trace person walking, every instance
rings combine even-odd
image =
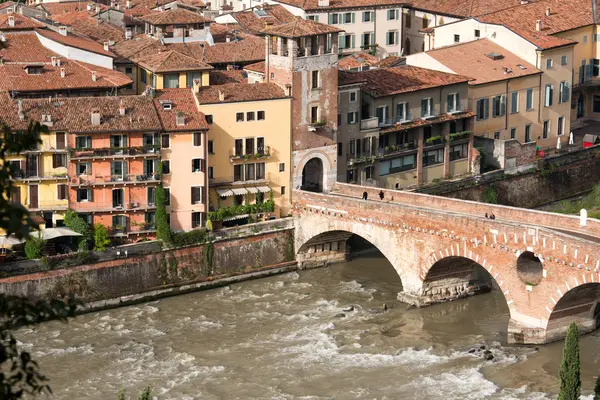
[[[365,191],[364,190],[362,197],[362,199],[366,201],[368,198],[368,193]]]
[[[384,198],[384,192],[381,190],[379,194],[380,199],[383,200]]]

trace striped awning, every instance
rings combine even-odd
[[[249,193],[254,194],[258,193],[259,192],[257,188],[253,187],[247,187],[249,188],[245,188],[247,189]]]
[[[219,196],[224,197],[230,196],[234,195],[234,192],[232,190],[228,189],[216,189],[216,190],[219,195]]]
[[[259,192],[263,193],[267,193],[271,191],[271,190],[272,189],[267,186],[259,186],[256,188]]]
[[[233,188],[232,191],[235,195],[243,195],[248,193],[248,190],[245,188]]]
[[[240,215],[233,216],[225,219],[223,219],[223,222],[235,220],[242,219],[249,217],[249,214],[242,214]]]

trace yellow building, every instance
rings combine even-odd
[[[291,129],[291,99],[279,85],[271,83],[260,83],[254,84],[239,83],[205,87],[194,87],[198,108],[205,115],[210,127],[208,134],[208,170],[210,190],[210,206],[212,210],[238,205],[259,203],[268,200],[272,194],[275,204],[275,216],[285,216],[289,214],[291,205],[290,198],[292,189],[290,185]],[[240,215],[231,215],[223,221],[245,219],[245,212]]]
[[[193,87],[194,80],[199,80],[202,86],[209,86],[209,71],[213,68],[209,65],[176,51],[166,51],[142,57],[135,60],[138,66],[138,83],[137,81],[138,94],[143,93],[147,86],[151,85],[154,89],[159,90],[171,88],[180,88]]]
[[[30,211],[37,213],[44,218],[47,227],[61,226],[64,214],[68,207],[67,162],[67,141],[66,132],[55,132],[51,130],[52,121],[44,121],[45,125],[49,126],[50,133],[41,135],[42,143],[38,145],[37,149],[10,156],[6,159],[19,171],[13,178],[15,184],[11,196],[11,201],[22,204]]]

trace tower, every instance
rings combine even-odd
[[[264,30],[266,47],[265,68],[265,80],[286,88],[292,98],[292,116],[291,120],[292,144],[292,188],[321,192],[330,190],[336,178],[337,162],[337,148],[336,141],[337,119],[338,73],[337,67],[338,55],[338,34],[343,31],[335,27],[304,19],[298,17],[289,23],[270,27]]]

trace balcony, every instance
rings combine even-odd
[[[436,118],[439,114],[439,110],[433,108],[427,112],[421,114],[421,119],[426,120]]]
[[[387,146],[382,149],[378,149],[377,153],[365,154],[366,155],[357,156],[351,153],[346,154],[347,160],[347,165],[351,166],[364,163],[369,163],[371,164],[378,160],[386,158],[389,156],[393,156],[405,153],[415,152],[418,147],[417,141],[411,141],[403,144],[397,145]]]
[[[43,173],[39,173],[36,171],[26,171],[20,170],[13,173],[12,179],[16,181],[37,181],[60,180],[67,180],[67,173],[57,173],[46,175]]]
[[[361,130],[365,130],[376,129],[379,127],[379,121],[377,117],[372,117],[365,119],[361,120],[360,127]]]
[[[156,203],[139,202],[135,201],[127,203],[92,201],[79,202],[73,201],[70,206],[76,211],[91,213],[130,213],[146,211],[151,211],[156,209]]]
[[[396,122],[396,124],[402,124],[412,122],[414,118],[412,114],[411,113],[407,113],[403,116],[401,116],[397,117]]]
[[[161,175],[156,173],[144,175],[140,174],[117,175],[95,176],[83,175],[71,178],[71,186],[74,187],[82,186],[103,185],[134,184],[144,184],[159,183],[161,179]]]
[[[244,154],[243,149],[239,148],[234,150],[230,150],[230,156],[229,154],[230,161],[240,160],[261,159],[265,159],[271,157],[270,150],[270,146],[265,146],[264,148],[260,148],[254,153],[248,154]]]
[[[98,158],[102,159],[113,158],[125,158],[142,157],[146,158],[151,157],[160,157],[160,145],[146,145],[148,146],[126,147],[118,147],[94,149],[82,148],[71,149],[69,152],[71,160],[91,159]]]
[[[156,223],[144,222],[138,224],[134,223],[130,223],[125,225],[115,225],[108,228],[109,236],[114,237],[125,237],[129,235],[142,234],[148,234],[156,232]]]

